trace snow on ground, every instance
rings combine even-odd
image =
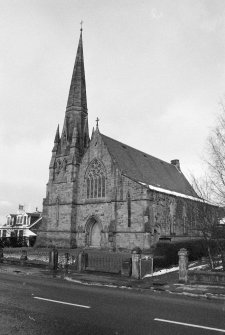
[[[177,265],[176,267],[168,268],[169,269],[164,269],[154,272],[152,273],[154,274],[148,274],[143,277],[144,278],[153,277],[163,275],[171,272],[175,272],[179,270],[179,268]]]
[[[158,271],[153,272],[153,274],[148,274],[143,277],[143,278],[154,277],[167,274],[168,273],[179,271],[179,266],[175,266],[170,268],[164,269],[162,269]],[[188,267],[189,270],[197,270],[203,269],[209,266],[207,265],[209,264],[202,264],[195,266],[198,263],[196,262],[192,263],[190,263]]]

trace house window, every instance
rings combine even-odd
[[[17,217],[17,224],[21,224],[23,219],[23,217],[21,215]]]
[[[22,238],[23,236],[23,230],[19,230],[19,237]]]
[[[8,217],[7,220],[7,225],[10,225],[11,221],[11,217]]]
[[[88,199],[97,198],[104,198],[106,193],[106,175],[104,166],[99,160],[95,159],[90,163],[90,164],[87,170],[86,177],[86,195]]]
[[[24,225],[26,225],[27,221],[27,217],[25,215],[24,217]]]
[[[2,237],[6,237],[6,230],[3,230],[3,234]]]

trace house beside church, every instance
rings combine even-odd
[[[37,208],[35,212],[29,212],[25,211],[24,206],[20,205],[19,204],[19,208],[17,212],[13,214],[8,214],[6,217],[6,222],[2,225],[0,225],[0,242],[5,246],[32,246],[35,242],[37,230],[38,230],[42,220],[41,212],[39,212]]]
[[[82,29],[80,36],[72,77],[61,135],[58,126],[56,132],[49,169],[49,179],[47,185],[46,196],[43,201],[42,223],[38,232],[36,246],[51,246],[71,248],[82,247],[92,247],[111,250],[130,250],[137,246],[146,251],[154,246],[159,239],[176,240],[195,238],[201,234],[197,224],[202,220],[199,211],[199,204],[203,203],[181,171],[179,160],[174,159],[169,163],[138,150],[102,134],[97,123],[89,139],[88,115],[83,50]]]

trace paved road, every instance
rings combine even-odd
[[[74,334],[105,334],[115,334],[119,335],[126,334],[146,334],[150,335],[187,334],[225,334],[225,304],[172,296],[168,296],[164,293],[140,292],[130,290],[80,285],[64,281],[60,279],[38,278],[20,275],[0,273],[0,335],[11,334],[27,335],[42,334],[53,335]]]

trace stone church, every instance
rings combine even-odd
[[[58,126],[56,132],[49,169],[49,179],[47,185],[46,197],[43,201],[43,221],[37,236],[36,246],[52,246],[69,248],[84,247],[92,247],[111,250],[130,250],[137,246],[144,250],[150,249],[160,239],[178,240],[198,236],[197,223],[197,208],[201,200],[195,192],[181,171],[179,162],[176,158],[169,163],[145,153],[102,134],[99,129],[98,124],[89,138],[88,115],[82,37],[82,28],[80,36],[65,114],[64,122],[61,134]]]

